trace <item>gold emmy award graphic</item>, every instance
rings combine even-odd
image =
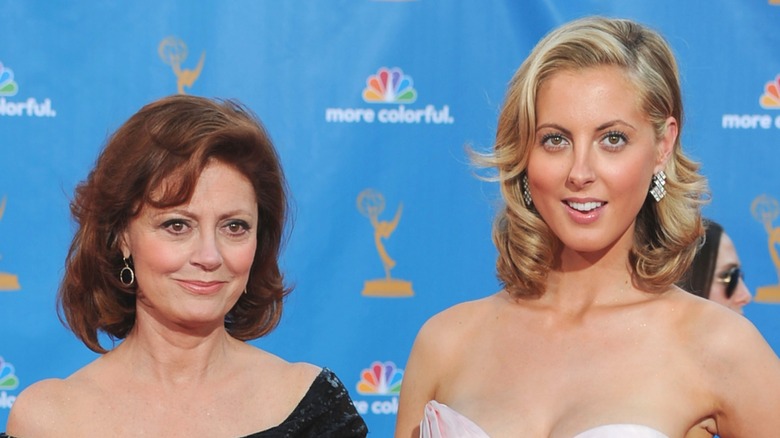
[[[18,280],[16,276],[8,273],[0,272],[0,291],[20,290],[20,286]],[[5,209],[6,202],[6,198],[4,196],[0,202],[0,218],[1,220]]]
[[[392,222],[379,221],[379,215],[385,210],[385,200],[382,194],[372,189],[365,189],[357,196],[357,208],[361,214],[369,218],[374,229],[374,242],[385,271],[385,278],[365,281],[362,294],[366,296],[383,297],[406,297],[414,295],[411,282],[392,278],[390,272],[397,263],[387,253],[382,240],[389,238],[396,228],[400,219],[402,211],[402,204],[398,208]]]
[[[767,195],[760,195],[751,203],[751,211],[754,218],[763,224],[768,236],[768,247],[770,255],[778,274],[778,280],[780,283],[780,256],[778,253],[778,247],[780,247],[780,227],[773,227],[772,222],[777,218],[780,213],[780,205],[777,200]],[[771,303],[780,303],[780,284],[775,285],[770,285],[757,288],[755,300],[758,302]]]
[[[178,38],[173,36],[169,36],[162,40],[158,47],[158,52],[160,57],[164,62],[172,67],[174,73],[177,78],[177,86],[179,94],[186,94],[184,87],[191,88],[199,76],[202,70],[205,58],[205,51],[201,55],[198,64],[194,70],[182,69],[181,65],[186,59],[188,55],[188,50],[186,44]]]

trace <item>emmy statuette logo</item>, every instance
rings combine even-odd
[[[392,278],[391,271],[396,263],[386,251],[383,241],[389,238],[396,229],[402,214],[402,207],[400,203],[392,221],[380,221],[379,217],[385,208],[385,200],[382,194],[372,189],[365,189],[357,196],[357,208],[361,214],[368,218],[374,230],[374,242],[385,271],[385,278],[370,280],[365,280],[362,292],[364,296],[385,297],[406,297],[414,295],[411,282]]]
[[[169,36],[162,40],[158,47],[158,52],[160,57],[166,64],[170,65],[177,79],[177,84],[178,94],[188,94],[184,91],[185,86],[190,89],[201,73],[205,59],[205,52],[202,52],[197,65],[194,70],[186,69],[182,69],[181,65],[186,59],[188,55],[188,49],[185,43],[180,39],[173,36]]]
[[[754,218],[759,222],[763,224],[768,238],[768,250],[777,272],[779,283],[780,281],[780,255],[778,251],[780,247],[780,226],[774,228],[773,223],[780,213],[780,205],[777,200],[767,195],[760,195],[751,203],[751,211]],[[780,284],[758,287],[755,299],[757,302],[772,303],[780,303]]]
[[[20,290],[20,285],[17,276],[9,273],[0,272],[0,291],[5,291]],[[6,197],[3,197],[0,201],[0,219],[2,219],[6,204]],[[0,260],[2,260],[2,256],[0,254]]]

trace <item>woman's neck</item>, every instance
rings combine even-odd
[[[229,335],[223,326],[210,329],[192,330],[169,324],[161,324],[153,319],[139,315],[133,328],[124,341],[108,354],[124,361],[143,377],[162,384],[179,385],[186,385],[204,381],[212,377],[222,374],[229,363],[226,359],[228,351],[237,347],[240,342]]]
[[[636,291],[632,279],[632,271],[628,261],[628,250],[618,250],[614,247],[598,253],[580,253],[564,248],[559,255],[556,265],[548,274],[545,291],[542,297],[542,301],[561,309],[569,309],[574,312],[580,312],[594,306],[624,303],[632,299],[630,292]]]

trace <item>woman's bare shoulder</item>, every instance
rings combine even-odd
[[[266,398],[270,394],[286,399],[286,403],[297,403],[307,391],[324,368],[307,362],[290,362],[272,353],[248,344],[249,349],[245,350],[240,361],[235,362],[236,371],[242,370],[247,385],[257,385],[256,394],[260,395],[265,394]]]
[[[680,327],[700,341],[712,341],[713,347],[720,345],[726,347],[739,337],[753,338],[760,335],[752,324],[747,318],[720,304],[686,292],[676,287],[667,294],[666,311]]]
[[[675,308],[680,314],[677,318],[680,322],[676,333],[685,336],[679,341],[685,344],[679,351],[686,351],[698,364],[696,369],[722,413],[717,423],[726,430],[741,431],[740,436],[766,436],[766,431],[780,428],[780,419],[776,415],[776,408],[780,403],[780,360],[758,329],[749,319],[720,304],[684,293],[678,297],[674,297],[677,301]]]
[[[38,381],[26,388],[17,396],[8,419],[6,432],[10,435],[23,437],[59,435],[62,431],[83,417],[82,411],[94,405],[94,401],[99,399],[101,388],[99,378],[103,365],[103,357],[99,358],[81,368],[65,379],[51,378]]]
[[[68,406],[74,387],[71,382],[66,379],[47,379],[36,382],[25,389],[17,396],[10,413],[6,427],[6,431],[9,435],[22,437],[43,436],[51,435],[66,417],[63,408]]]
[[[695,352],[705,367],[715,373],[722,372],[722,376],[715,374],[718,379],[726,377],[735,370],[748,369],[762,363],[777,364],[777,359],[768,343],[753,323],[746,317],[718,303],[682,291],[672,295],[668,306],[669,314],[675,314],[671,328],[681,343],[688,351]]]
[[[245,344],[246,348],[243,355],[243,368],[260,372],[273,377],[274,379],[281,378],[294,381],[312,381],[322,371],[322,367],[306,362],[291,362],[275,354],[249,344]]]
[[[498,298],[494,295],[485,298],[459,303],[448,308],[436,314],[427,320],[420,329],[415,340],[414,349],[426,356],[443,358],[449,357],[464,349],[474,337],[479,335],[480,328],[500,304]]]
[[[454,330],[467,330],[483,321],[486,316],[495,310],[500,305],[502,300],[496,295],[492,295],[484,298],[458,303],[432,316],[423,326],[422,330],[436,332],[444,331],[448,333]]]

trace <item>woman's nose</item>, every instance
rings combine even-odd
[[[752,295],[749,289],[744,280],[741,277],[732,296],[732,301],[743,306],[749,304],[752,300]]]
[[[593,182],[595,179],[595,173],[591,161],[590,152],[586,149],[575,150],[572,165],[569,172],[568,179],[569,183],[578,188],[582,188]]]
[[[191,257],[191,263],[198,266],[207,271],[212,271],[218,268],[222,263],[222,256],[218,246],[218,242],[214,233],[202,233],[199,238]]]

